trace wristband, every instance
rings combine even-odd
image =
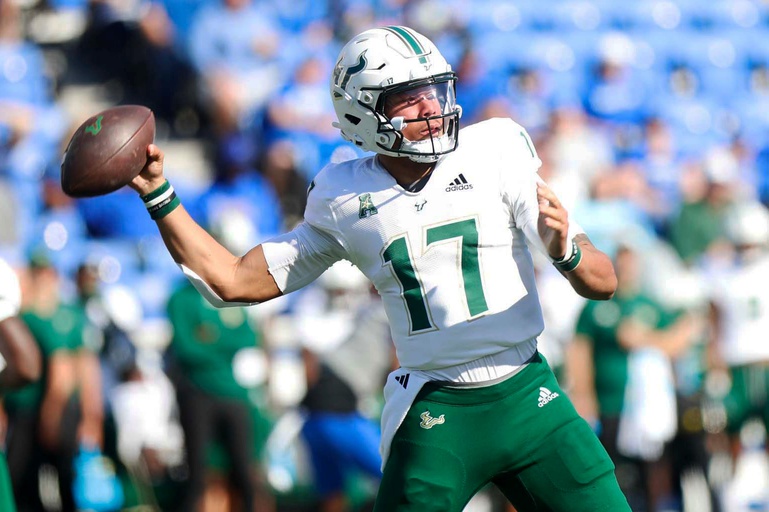
[[[169,214],[181,204],[173,188],[166,179],[163,184],[153,191],[141,197],[150,215],[153,220],[158,220]]]
[[[582,254],[581,250],[574,240],[572,239],[565,255],[561,258],[553,261],[553,264],[560,270],[564,272],[570,272],[576,269],[580,263],[582,258]]]

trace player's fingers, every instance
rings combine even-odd
[[[149,144],[147,148],[147,154],[149,159],[153,161],[157,161],[162,162],[164,155],[161,149],[157,145],[153,144]]]
[[[540,214],[548,218],[553,218],[563,222],[565,218],[564,210],[556,207],[550,204],[541,203],[539,209]]]
[[[566,224],[560,220],[550,217],[544,218],[545,225],[555,231],[560,232],[558,233],[565,231],[567,228]]]
[[[553,207],[559,208],[562,206],[559,199],[555,194],[546,184],[542,183],[537,183],[537,195],[540,202],[546,201],[550,203]]]

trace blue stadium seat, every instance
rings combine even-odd
[[[329,9],[328,0],[293,0],[289,2],[274,2],[273,5],[277,15],[278,20],[284,29],[288,30],[294,33],[299,33],[311,23],[327,19],[329,15]]]
[[[176,34],[175,34],[177,46],[186,52],[186,47],[190,28],[197,12],[200,8],[206,5],[212,4],[219,0],[160,0],[167,12],[176,29]]]
[[[479,37],[498,32],[509,32],[517,30],[527,30],[531,28],[531,20],[527,16],[525,20],[522,6],[517,3],[507,2],[503,0],[478,0],[473,3],[473,8],[466,12],[465,23],[471,35]]]
[[[711,0],[704,2],[693,0],[688,0],[682,3],[687,15],[688,25],[693,29],[705,32],[716,32],[726,29],[740,29],[747,30],[760,24],[762,9],[757,1],[725,0]]]
[[[742,96],[735,96],[731,105],[739,117],[741,124],[741,135],[747,142],[755,147],[764,147],[769,139],[769,93],[763,94],[750,94]]]
[[[141,262],[137,248],[136,243],[130,240],[112,239],[95,240],[91,239],[86,244],[86,251],[85,258],[92,264],[102,265],[105,273],[109,274],[110,279],[115,279],[111,282],[116,282],[121,279],[123,274],[140,272],[142,269]]]
[[[183,275],[177,267],[175,272],[170,273],[166,272],[147,271],[132,273],[126,273],[123,279],[121,279],[121,284],[128,286],[134,291],[142,307],[142,311],[145,318],[162,318],[166,317],[167,311],[167,304],[169,296],[178,282],[184,279]]]
[[[0,99],[24,103],[31,105],[47,105],[52,101],[48,81],[45,74],[45,64],[42,52],[37,46],[30,43],[6,43],[0,42],[0,69],[4,69],[0,76]]]
[[[610,18],[607,12],[603,11],[599,3],[591,0],[568,0],[552,6],[556,22],[556,28],[559,32],[571,30],[577,30],[585,32],[592,32],[604,30],[609,27]]]
[[[492,31],[476,37],[474,44],[483,67],[492,73],[505,70],[511,67],[534,67],[539,64],[533,48],[536,44],[536,39],[541,36],[534,32],[518,30],[512,32],[502,32]]]
[[[46,3],[49,7],[55,10],[73,10],[81,12],[85,12],[88,7],[88,0],[50,0]]]

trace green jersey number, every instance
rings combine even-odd
[[[488,308],[483,290],[478,253],[478,232],[476,219],[466,219],[432,227],[426,230],[426,240],[427,250],[433,243],[459,238],[460,262],[466,301],[471,318],[484,313]],[[382,255],[385,265],[390,265],[397,280],[399,281],[411,324],[411,333],[429,330],[433,330],[435,326],[431,318],[422,283],[416,273],[406,236],[402,236],[392,240],[383,251]]]

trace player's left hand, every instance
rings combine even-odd
[[[537,184],[537,197],[539,205],[538,232],[544,243],[549,255],[555,259],[562,258],[566,253],[569,223],[568,222],[568,213],[552,190],[545,184],[541,182]]]

